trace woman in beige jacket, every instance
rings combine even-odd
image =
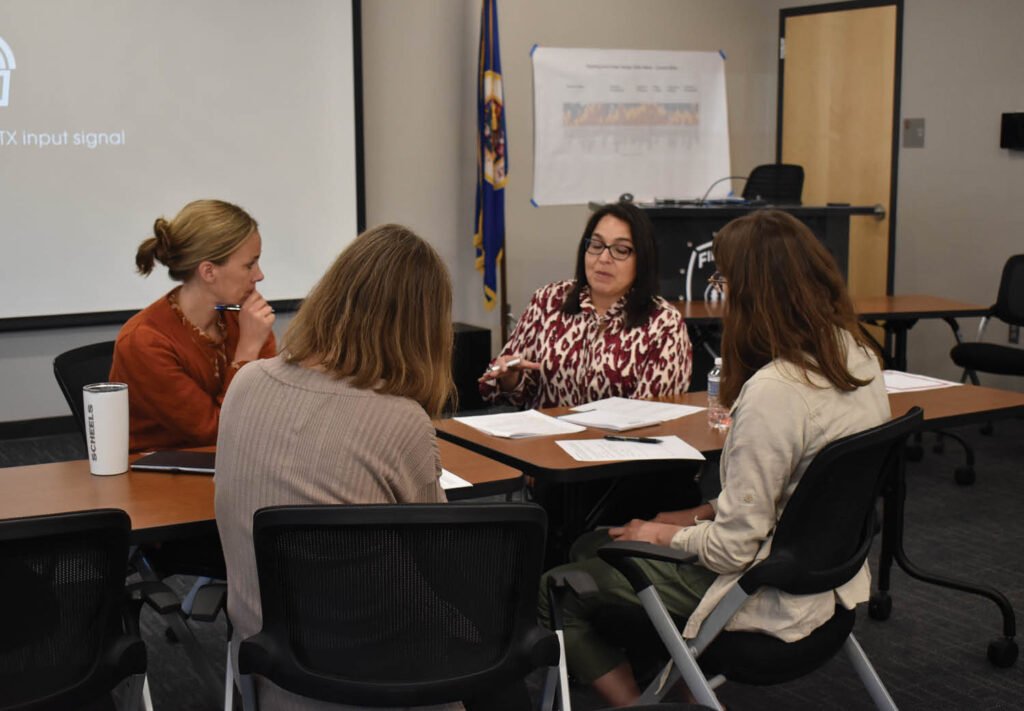
[[[829,442],[881,424],[891,417],[876,350],[860,329],[842,277],[829,254],[806,226],[784,212],[760,211],[732,221],[714,238],[713,251],[718,271],[711,281],[726,293],[722,343],[723,369],[720,397],[732,410],[732,424],[720,457],[721,493],[718,498],[693,509],[661,513],[652,521],[636,520],[608,532],[612,539],[648,541],[696,554],[699,564],[690,566],[644,561],[671,614],[684,624],[684,637],[694,637],[707,614],[752,564],[768,555],[776,523],[811,460]],[[594,576],[601,592],[584,600],[569,594],[565,604],[565,641],[569,666],[580,679],[591,683],[613,705],[629,705],[640,693],[624,652],[604,637],[592,622],[604,607],[640,605],[624,576],[588,552],[596,550],[597,533],[579,544],[582,559],[568,565]],[[866,566],[849,582],[829,593],[799,597],[768,589],[751,596],[726,629],[759,631],[790,642],[804,637],[830,618],[837,603],[850,608],[869,597],[869,575]],[[548,614],[542,594],[541,617]]]

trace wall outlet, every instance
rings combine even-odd
[[[1009,325],[1008,341],[1012,344],[1018,344],[1020,340],[1020,327],[1016,325]]]

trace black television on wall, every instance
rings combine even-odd
[[[1024,150],[1024,113],[1003,113],[1002,118],[1000,142],[1000,147],[1013,150]]]

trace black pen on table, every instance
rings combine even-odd
[[[638,436],[610,435],[605,435],[604,439],[609,441],[654,444],[660,444],[661,440],[652,437]]]

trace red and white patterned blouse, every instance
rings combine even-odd
[[[682,393],[688,389],[692,362],[692,351],[685,324],[680,313],[660,297],[655,297],[655,308],[645,324],[631,329],[625,327],[625,296],[599,317],[591,300],[589,286],[583,289],[580,296],[581,312],[574,315],[564,314],[561,309],[575,282],[565,281],[548,285],[538,290],[519,320],[510,339],[499,355],[521,354],[525,359],[541,363],[541,371],[525,370],[518,386],[509,392],[500,391],[495,380],[480,383],[481,396],[488,401],[504,401],[526,408],[575,406],[610,396],[645,398]]]

